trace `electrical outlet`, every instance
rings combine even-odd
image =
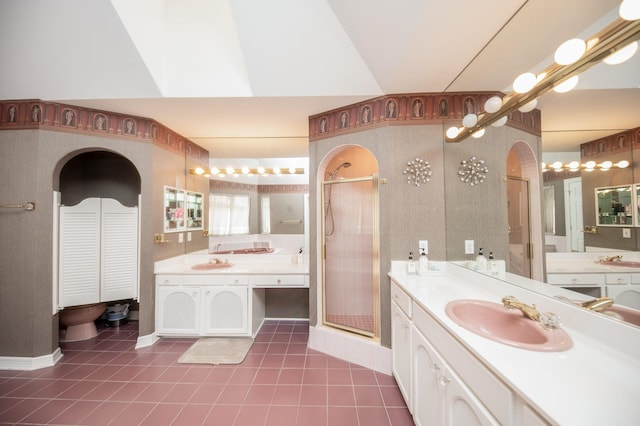
[[[189,232],[187,234],[187,241],[190,242],[192,241],[192,234],[193,233]]]
[[[623,228],[623,238],[631,238],[631,235],[630,228]]]
[[[184,241],[184,235],[183,233],[179,233],[178,236],[178,241],[179,243],[183,243]]]
[[[428,240],[419,240],[419,254],[423,253],[422,252],[422,249],[424,249],[425,254],[428,254]]]
[[[465,240],[465,254],[473,254],[475,253],[474,244],[474,240]]]

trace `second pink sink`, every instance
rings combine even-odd
[[[563,329],[549,330],[545,329],[537,322],[524,317],[520,311],[506,310],[502,304],[487,301],[466,299],[453,301],[447,304],[446,313],[454,322],[466,329],[484,337],[501,343],[520,348],[537,351],[554,352],[569,350],[573,344],[571,337]]]

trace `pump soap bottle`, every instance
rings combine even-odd
[[[413,252],[410,252],[409,254],[409,258],[407,264],[407,274],[412,275],[414,275],[416,272],[416,265],[413,259]]]
[[[481,248],[480,247],[478,256],[476,258],[476,267],[478,272],[487,272],[487,260],[483,253],[483,249]]]
[[[428,274],[429,268],[429,262],[424,248],[421,248],[421,254],[419,258],[418,273],[418,275],[425,276]]]

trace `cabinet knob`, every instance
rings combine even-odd
[[[277,284],[281,284],[281,279],[278,279],[277,282]]]
[[[571,281],[572,284],[576,284],[577,283],[577,279],[575,278],[574,277]]]
[[[208,290],[207,289],[206,296],[210,296],[211,292],[212,291]]]
[[[439,378],[439,383],[443,386],[447,386],[450,381],[450,379],[443,375],[442,374]]]
[[[394,299],[399,299],[399,295],[398,294],[394,294]]]
[[[236,286],[238,283],[239,285],[239,281],[237,278],[235,281]]]
[[[618,284],[622,284],[623,283],[623,279],[622,278],[618,278],[617,281]]]
[[[407,329],[409,329],[409,325],[407,324],[402,324],[402,328],[406,330]]]
[[[440,368],[437,364],[433,363],[432,365],[431,363],[430,369],[435,372],[435,371],[439,371],[440,369]]]

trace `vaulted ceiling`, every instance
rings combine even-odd
[[[0,66],[0,99],[22,99],[35,98],[153,118],[211,151],[212,157],[298,157],[307,155],[307,116],[385,94],[460,91],[510,91],[513,79],[522,72],[541,70],[551,63],[554,50],[564,41],[577,36],[590,37],[617,17],[618,0],[497,0],[486,2],[471,0],[446,1],[428,0],[139,0],[5,0],[0,3],[0,39],[4,41]],[[640,125],[640,53],[631,60],[618,66],[597,65],[582,75],[578,88],[566,94],[546,93],[537,106],[542,111],[543,145],[544,151],[577,151],[578,144]]]

